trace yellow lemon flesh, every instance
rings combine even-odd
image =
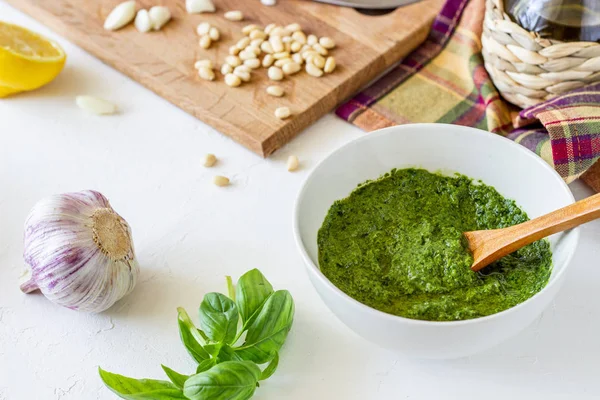
[[[57,44],[39,35],[21,27],[0,21],[0,98],[19,92],[37,89],[53,80],[64,67],[66,56],[62,48]]]

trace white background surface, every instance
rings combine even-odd
[[[96,367],[130,376],[164,379],[160,364],[191,374],[194,365],[179,341],[176,320],[176,306],[185,306],[193,317],[205,292],[225,290],[224,274],[237,277],[248,269],[259,267],[276,288],[290,289],[296,301],[296,321],[283,351],[278,372],[257,390],[256,400],[299,399],[587,399],[600,398],[599,360],[600,350],[600,303],[597,289],[600,282],[600,221],[583,226],[581,243],[564,287],[551,308],[532,326],[513,339],[477,356],[445,362],[409,360],[380,348],[355,335],[330,313],[311,286],[292,238],[292,206],[301,182],[316,163],[336,148],[364,133],[331,115],[324,118],[267,161],[261,159],[1,2],[0,19],[35,29],[61,42],[69,56],[66,69],[55,82],[39,91],[0,101],[0,400],[79,400],[116,398],[101,384]],[[131,225],[142,272],[140,283],[132,294],[101,315],[85,315],[55,306],[40,295],[20,294],[17,281],[22,271],[22,225],[29,210],[37,200],[49,194],[93,188],[104,193]],[[118,103],[122,114],[109,117],[88,116],[73,104],[77,94],[94,94]],[[301,157],[302,170],[292,174],[285,170],[285,160],[291,153]],[[217,167],[208,170],[199,165],[202,154],[213,152],[221,159]],[[232,177],[232,186],[218,189],[210,182],[216,173]],[[592,194],[582,183],[571,185],[578,199]]]

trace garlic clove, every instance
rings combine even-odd
[[[38,289],[51,301],[59,305],[76,310],[88,312],[100,312],[107,309],[120,299],[133,290],[139,274],[139,267],[135,257],[130,228],[126,221],[112,209],[107,199],[99,192],[88,190],[84,191],[51,196],[38,202],[31,211],[25,223],[24,246],[24,260],[29,270],[20,288],[23,292],[28,293]]]
[[[149,32],[152,28],[152,24],[148,11],[144,9],[142,9],[137,12],[134,22],[134,25],[138,31],[144,33]]]
[[[214,12],[217,10],[211,0],[186,0],[186,11],[191,14],[197,13],[210,12]]]
[[[162,6],[152,6],[149,11],[149,17],[152,24],[152,28],[157,31],[161,29],[171,18],[171,13],[168,7]]]
[[[134,18],[136,14],[135,9],[136,5],[134,0],[130,0],[119,4],[110,12],[106,19],[104,23],[104,30],[117,30],[125,26],[131,22]]]
[[[117,109],[116,105],[105,100],[97,97],[86,95],[76,96],[76,104],[82,109],[91,113],[98,115],[108,115],[116,113]]]

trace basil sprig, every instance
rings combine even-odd
[[[279,353],[291,328],[294,314],[294,302],[289,292],[285,290],[274,291],[273,287],[259,270],[254,269],[241,276],[235,288],[232,283],[231,278],[227,277],[229,297],[219,293],[206,293],[199,309],[199,330],[183,308],[178,308],[178,323],[181,340],[189,354],[198,364],[194,374],[186,376],[163,365],[163,369],[171,382],[146,379],[134,379],[111,373],[100,369],[100,375],[106,386],[121,398],[134,400],[173,400],[177,399],[198,400],[246,400],[253,396],[259,381],[267,379],[275,372],[279,362]],[[245,337],[242,344],[240,339],[245,332]],[[258,365],[267,364],[262,370]]]

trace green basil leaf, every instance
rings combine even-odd
[[[294,311],[294,303],[291,294],[286,290],[279,290],[272,294],[267,300],[257,316],[249,327],[245,340],[242,346],[234,349],[239,357],[245,360],[249,360],[259,364],[265,363],[273,359],[284,343],[293,321]]]
[[[173,384],[175,384],[178,388],[182,389],[185,382],[189,377],[188,375],[184,375],[177,372],[164,365],[161,364],[161,366],[164,371]]]
[[[209,293],[205,295],[200,307],[200,326],[210,340],[220,343],[231,343],[236,336],[239,317],[237,308],[233,300],[220,293]]]
[[[261,272],[257,269],[252,269],[241,276],[237,283],[235,299],[243,323],[246,327],[250,325],[252,317],[256,315],[267,299],[273,292],[273,287]]]
[[[276,370],[278,366],[279,358],[279,353],[276,353],[275,357],[274,357],[263,371],[262,370],[261,376],[259,380],[265,380],[272,376],[273,374]]]
[[[135,379],[112,373],[105,371],[99,368],[99,373],[105,385],[118,396],[124,399],[133,400],[173,400],[186,399],[181,390],[170,382],[147,379]]]
[[[199,364],[196,370],[196,374],[203,372],[213,367],[216,363],[216,361],[215,360],[211,358],[203,361]]]
[[[207,371],[191,376],[185,383],[183,392],[188,399],[193,400],[246,400],[251,398],[255,392],[258,380],[261,374],[260,370],[256,364],[246,361],[228,361],[216,365]]]
[[[243,361],[243,359],[237,355],[233,349],[229,346],[228,345],[224,345],[220,350],[217,357],[218,358],[218,362],[231,361]]]
[[[178,321],[181,340],[191,356],[199,363],[211,357],[204,349],[202,345],[205,342],[201,332],[197,329],[184,309],[180,307],[178,310]]]

